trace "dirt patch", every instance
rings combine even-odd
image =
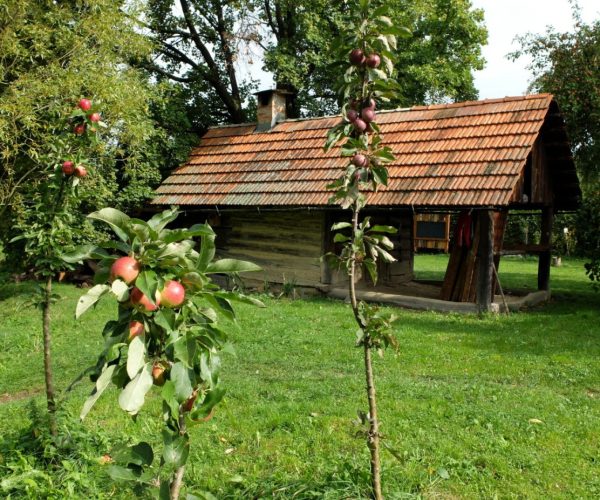
[[[6,393],[0,394],[0,404],[4,404],[22,400],[41,394],[44,390],[41,388],[32,388],[26,390],[15,392],[17,393]]]

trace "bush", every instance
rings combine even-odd
[[[577,215],[577,237],[578,249],[585,258],[590,260],[585,265],[586,273],[594,285],[595,289],[600,289],[600,233],[598,229],[600,226],[600,188],[589,192],[584,201]]]

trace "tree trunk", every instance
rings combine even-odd
[[[364,350],[364,357],[365,371],[369,409],[369,413],[368,417],[369,427],[367,442],[371,457],[370,461],[371,465],[371,475],[373,495],[373,499],[380,500],[383,498],[381,488],[381,474],[379,444],[379,429],[377,411],[376,393],[373,374],[369,335],[365,333],[363,346]],[[351,262],[349,273],[349,292],[351,304],[355,318],[359,326],[364,331],[365,326],[359,317],[358,304],[356,293],[355,277],[356,273],[356,260],[353,258]],[[356,205],[353,207],[352,228],[352,238],[353,240],[358,227],[359,211]]]
[[[47,404],[50,429],[52,436],[57,436],[56,411],[55,394],[53,384],[53,376],[51,362],[51,341],[50,314],[52,287],[52,277],[49,276],[46,283],[43,307],[43,332],[44,354],[44,366]]]
[[[178,467],[175,473],[174,478],[171,484],[170,493],[171,500],[178,500],[180,495],[180,491],[183,483],[183,478],[185,470],[185,465],[180,465],[182,466]],[[186,431],[185,414],[184,410],[183,405],[180,405],[179,410],[179,431],[180,435],[185,435]]]

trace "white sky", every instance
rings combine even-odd
[[[505,55],[519,48],[519,43],[513,42],[516,36],[528,33],[544,33],[547,26],[552,26],[561,32],[571,31],[573,27],[570,5],[567,0],[472,0],[474,7],[483,9],[485,13],[485,23],[488,29],[488,45],[483,47],[483,55],[487,62],[484,70],[475,73],[475,84],[479,91],[480,99],[501,97],[525,94],[532,76],[526,68],[528,60],[523,57],[514,62],[507,59]],[[589,23],[600,16],[600,3],[596,0],[579,0],[583,22]]]
[[[520,95],[525,94],[532,76],[526,68],[528,60],[523,57],[514,62],[507,59],[505,55],[519,48],[518,43],[514,42],[516,36],[528,33],[544,33],[547,26],[552,26],[561,32],[573,30],[573,21],[568,0],[472,0],[473,6],[485,10],[485,24],[488,30],[488,44],[483,47],[483,55],[487,62],[484,70],[475,73],[475,84],[481,99]],[[274,86],[272,75],[261,71],[260,55],[248,68],[253,78],[259,79],[259,90],[269,89]],[[589,23],[600,16],[600,2],[596,0],[579,0],[583,22]]]

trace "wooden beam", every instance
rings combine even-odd
[[[545,250],[539,253],[538,272],[538,290],[542,290],[546,291],[550,290],[551,249],[552,228],[554,216],[553,207],[547,206],[542,209],[541,232],[540,245],[546,248]]]
[[[491,211],[481,211],[479,215],[479,240],[477,264],[478,264],[477,287],[476,301],[480,312],[487,312],[491,311],[493,287],[493,269],[494,257],[493,253],[494,241],[494,226],[493,215]]]

